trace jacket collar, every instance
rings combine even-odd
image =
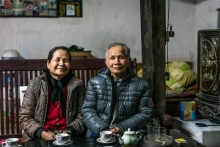
[[[106,67],[102,69],[98,72],[98,75],[103,77],[106,78],[111,78],[111,72],[108,67]],[[129,76],[130,78],[136,75],[131,67],[127,67],[127,74],[125,78],[126,80]]]

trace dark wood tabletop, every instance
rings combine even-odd
[[[97,137],[78,137],[72,139],[72,143],[68,145],[63,146],[66,147],[127,147],[125,146],[120,145],[117,138],[115,142],[111,143],[104,144],[97,142]],[[179,138],[183,138],[188,141],[188,145],[184,145],[184,147],[205,147],[194,140],[181,133],[176,130],[171,129],[170,131],[170,135],[168,135],[173,137],[173,142],[170,146],[169,144],[168,147],[180,147],[180,146],[174,143],[174,139]],[[36,140],[36,141],[23,142],[22,145],[24,147],[60,147],[64,145],[58,146],[60,145],[54,145],[53,141]],[[145,143],[143,138],[147,135],[144,133],[143,132],[142,138],[138,143],[136,147],[155,147],[159,146],[153,143]]]

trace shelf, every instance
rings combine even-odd
[[[72,59],[93,59],[97,57],[94,57],[91,53],[91,51],[72,51],[70,52]]]

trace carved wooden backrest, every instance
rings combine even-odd
[[[42,71],[46,66],[46,59],[32,59],[28,60],[0,60],[0,139],[12,137],[21,137],[21,130],[19,127],[19,121],[20,97],[20,93],[19,86],[27,86],[30,79],[40,75]],[[86,88],[89,79],[97,74],[98,71],[106,66],[104,60],[105,59],[74,59],[71,64],[71,68],[74,74],[83,81]],[[133,59],[130,66],[134,69],[135,73],[137,73],[137,68],[136,59]]]

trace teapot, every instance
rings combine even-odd
[[[126,130],[121,138],[120,134],[117,134],[119,141],[119,142],[121,145],[132,146],[136,145],[141,138],[142,137],[142,133],[140,132],[135,132],[130,130],[130,129],[129,127],[127,132]],[[139,138],[138,136],[139,133]]]

